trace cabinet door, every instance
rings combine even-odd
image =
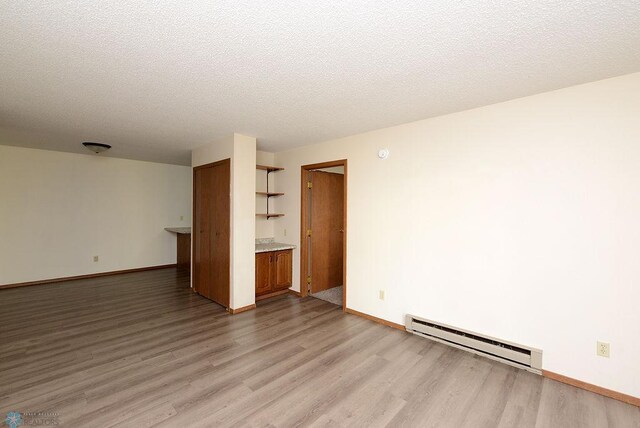
[[[292,284],[292,250],[277,251],[274,257],[273,276],[274,274],[273,283],[274,289],[279,290],[290,288]]]
[[[268,293],[272,291],[271,283],[272,271],[272,265],[271,261],[273,253],[269,252],[264,253],[257,253],[255,256],[255,286],[256,295],[260,295]]]

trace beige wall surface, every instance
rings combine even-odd
[[[4,146],[0,146],[0,284],[16,283],[176,263],[176,235],[163,230],[166,227],[191,225],[191,171],[189,167],[53,151]],[[94,255],[99,257],[98,263],[93,261]]]
[[[241,308],[255,303],[255,223],[256,219],[255,215],[256,209],[255,200],[256,184],[255,180],[256,162],[256,138],[235,134],[234,138],[233,177],[233,239],[234,243],[233,252],[234,285],[233,289],[234,297],[234,309]]]
[[[335,166],[337,167],[318,168],[317,171],[321,171],[326,172],[337,174],[344,174],[344,166]]]
[[[275,162],[286,169],[278,175],[278,188],[288,195],[276,202],[277,210],[287,214],[274,222],[275,239],[300,245],[300,165],[348,158],[347,307],[400,324],[407,313],[543,349],[543,368],[627,394],[640,396],[640,190],[640,73],[637,73],[331,141],[275,154]],[[596,357],[597,340],[611,342],[611,358]],[[294,253],[294,289],[299,289],[299,248]],[[377,159],[378,150],[386,147],[391,153],[386,160]],[[385,300],[378,300],[378,290],[385,290]]]

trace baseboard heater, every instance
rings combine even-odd
[[[509,342],[439,323],[411,315],[406,315],[405,322],[406,330],[411,333],[492,359],[539,374],[541,374],[542,364],[542,350]]]

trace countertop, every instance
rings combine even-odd
[[[296,249],[296,245],[284,243],[274,242],[273,238],[266,238],[264,239],[256,239],[255,248],[255,253],[259,253],[292,249]],[[191,227],[168,227],[164,229],[169,232],[180,234],[191,234]]]
[[[265,252],[285,250],[291,249],[295,249],[297,247],[292,244],[273,242],[271,243],[261,243],[263,244],[256,243],[255,248],[255,253],[260,253]]]
[[[281,243],[275,242],[273,238],[260,238],[256,239],[255,248],[255,253],[260,253],[274,251],[286,250],[290,249],[294,249],[297,247],[292,244]]]
[[[179,234],[191,234],[191,227],[168,227],[163,230]]]

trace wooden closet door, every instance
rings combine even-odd
[[[196,292],[224,306],[229,308],[230,284],[230,159],[195,168],[194,173],[194,231],[194,287]]]
[[[211,228],[212,245],[211,250],[211,274],[209,292],[210,299],[226,307],[230,305],[230,159],[212,168],[211,187],[212,191]]]
[[[210,222],[211,193],[210,184],[211,168],[194,169],[194,207],[193,220],[194,230],[192,231],[193,245],[193,281],[194,291],[206,297],[209,297],[209,291],[210,265],[209,261],[211,257]]]

